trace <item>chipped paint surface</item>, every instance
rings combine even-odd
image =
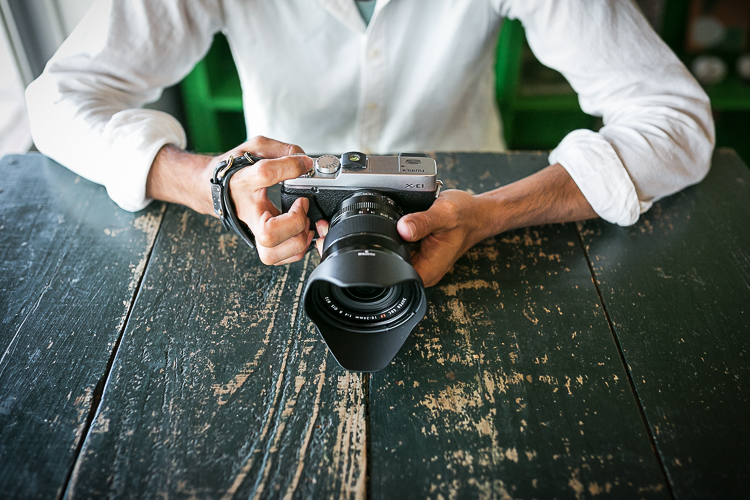
[[[364,498],[366,489],[366,382],[362,375],[346,373],[333,360],[299,305],[308,274],[319,261],[311,251],[302,262],[287,266],[262,266],[246,248],[230,244],[219,222],[179,208],[168,212],[136,307],[133,311],[108,388],[71,480],[71,497],[92,495],[92,491],[108,491],[114,496],[142,491],[154,496],[313,498],[334,490],[337,498]],[[154,476],[149,471],[167,468],[169,474]]]
[[[0,280],[0,329],[4,340],[0,349],[0,476],[0,489],[4,498],[62,498],[66,482],[83,442],[93,427],[109,432],[108,420],[96,411],[110,361],[141,279],[162,218],[164,206],[158,202],[137,214],[122,211],[110,200],[102,187],[84,180],[49,159],[37,153],[0,159],[3,180],[0,187],[0,248],[2,254]]]
[[[437,286],[428,290],[428,312],[388,371],[373,376],[371,401],[372,491],[375,498],[535,498],[607,496],[634,497],[638,488],[664,480],[630,392],[612,381],[625,375],[574,225],[520,229],[484,241],[467,252]],[[494,183],[496,169],[481,169],[483,185]],[[455,158],[450,175],[461,175],[463,154]],[[663,492],[648,492],[647,497],[662,498]],[[604,431],[611,437],[605,441],[595,437]],[[460,188],[480,190],[461,181]],[[409,436],[415,427],[419,437]]]
[[[750,187],[745,169],[722,185],[711,172],[707,184],[722,187],[719,199],[702,184],[690,189],[706,199],[701,207],[686,192],[663,200],[628,229],[593,222],[572,226],[553,226],[515,231],[480,243],[452,268],[445,280],[429,291],[429,312],[388,371],[370,376],[349,376],[338,368],[298,309],[301,284],[317,258],[280,270],[258,269],[233,234],[223,232],[215,220],[175,208],[168,235],[155,255],[97,413],[99,375],[116,341],[108,332],[119,331],[146,266],[145,253],[118,261],[118,247],[150,245],[158,230],[157,210],[133,218],[114,208],[115,220],[90,220],[69,206],[49,216],[58,253],[31,240],[50,233],[39,224],[46,214],[36,210],[33,234],[0,228],[21,238],[24,254],[57,258],[37,261],[28,270],[41,273],[45,292],[13,310],[25,314],[0,362],[3,380],[15,380],[14,364],[21,360],[33,390],[5,395],[0,402],[0,418],[14,418],[32,395],[59,413],[47,420],[43,408],[34,414],[39,432],[15,450],[31,450],[34,441],[43,442],[61,464],[60,448],[75,452],[89,420],[94,418],[67,492],[70,498],[104,496],[216,498],[231,492],[233,497],[336,498],[519,498],[665,498],[695,494],[735,487],[731,478],[745,479],[729,458],[748,447],[743,435],[719,430],[741,428],[746,418],[746,343],[744,315],[726,316],[723,308],[742,312],[748,291],[746,214],[726,186]],[[474,193],[503,185],[529,173],[531,154],[438,156],[448,185]],[[120,266],[124,273],[93,273],[100,278],[116,277],[117,286],[83,276],[65,241],[87,241],[91,236],[109,250],[91,260],[104,271]],[[674,483],[670,489],[654,469],[643,429],[634,424],[630,380],[636,384],[659,452]],[[60,327],[62,315],[47,303],[66,305],[71,298],[93,305],[106,327]],[[43,366],[61,382],[66,361],[77,383],[57,389],[63,406],[43,394],[38,369]],[[57,329],[55,335],[40,334],[37,344],[24,339],[25,330],[40,324],[36,312]],[[593,272],[616,331],[606,332],[603,309],[592,294]],[[617,335],[627,353],[626,372],[605,332]],[[62,447],[44,439],[51,428],[67,436]],[[701,455],[686,453],[692,435],[701,437]],[[693,397],[690,413],[675,411],[674,401]],[[128,292],[102,310],[110,288]],[[699,474],[713,467],[723,472],[720,483]],[[733,207],[734,219],[722,217],[711,206]],[[687,306],[675,314],[659,296]],[[580,250],[591,252],[590,268],[580,266]],[[724,405],[701,386],[720,392],[732,405]],[[708,421],[712,439],[693,431]],[[66,291],[61,301],[49,300],[57,289]],[[73,228],[74,240],[65,240],[64,228]],[[713,307],[693,297],[714,297]],[[84,200],[85,213],[101,213]],[[674,241],[691,251],[682,256]],[[662,324],[674,325],[674,339]],[[74,186],[90,185],[75,176]],[[534,168],[544,167],[543,154]]]

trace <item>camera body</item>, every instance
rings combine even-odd
[[[402,154],[395,156],[367,156],[358,152],[348,152],[341,156],[324,155],[314,159],[314,168],[305,175],[281,183],[282,210],[287,213],[296,199],[304,196],[310,200],[308,216],[313,226],[320,218],[329,221],[330,227],[323,243],[321,262],[310,275],[303,294],[303,308],[339,364],[347,370],[371,372],[383,369],[392,361],[408,336],[425,315],[427,306],[422,279],[411,264],[411,244],[403,240],[397,230],[397,221],[407,213],[427,210],[439,194],[442,183],[437,180],[436,161],[424,155]]]
[[[312,228],[319,219],[331,221],[342,201],[356,191],[373,190],[386,195],[394,201],[401,215],[426,210],[430,207],[439,193],[441,183],[437,179],[437,169],[435,160],[424,155],[403,153],[396,156],[368,156],[359,152],[349,152],[343,154],[340,158],[333,155],[323,155],[314,159],[314,168],[304,176],[282,182],[281,190],[282,211],[287,212],[298,197],[306,197],[311,201],[308,213]]]

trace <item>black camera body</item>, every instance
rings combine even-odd
[[[401,238],[396,228],[398,220],[407,213],[427,210],[439,195],[442,184],[438,179],[435,160],[424,155],[402,154],[395,156],[367,156],[358,152],[348,152],[341,156],[324,155],[314,159],[314,167],[307,175],[282,182],[282,210],[287,213],[296,199],[306,196],[310,201],[308,216],[313,224],[323,218],[331,223],[324,241],[321,262],[310,275],[302,299],[305,312],[313,322],[339,364],[349,370],[371,372],[385,368],[395,356],[410,333],[426,314],[426,299],[422,280],[411,264],[411,244]]]
[[[324,219],[331,222],[341,202],[358,190],[373,190],[388,195],[402,211],[401,215],[427,210],[432,204],[439,193],[441,183],[437,179],[436,161],[422,154],[409,154],[403,153],[396,156],[368,156],[358,152],[347,152],[339,158],[333,155],[322,155],[314,160],[314,168],[306,175],[283,182],[281,188],[282,211],[287,212],[298,197],[306,197],[311,201],[308,213],[312,228],[317,220]]]

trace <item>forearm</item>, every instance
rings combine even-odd
[[[156,156],[147,177],[146,196],[155,199],[185,205],[202,214],[213,214],[210,185],[212,157],[189,153],[171,144],[163,146]]]
[[[549,223],[569,222],[597,218],[596,214],[564,167],[555,164],[521,180],[475,197],[478,204],[478,212],[481,222],[480,227],[484,228],[483,239],[511,229]]]

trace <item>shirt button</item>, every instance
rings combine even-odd
[[[371,102],[367,104],[367,109],[370,110],[374,110],[378,109],[378,104],[374,103],[375,102]]]
[[[372,49],[371,51],[370,49],[369,55],[370,59],[375,59],[379,57],[380,55],[380,51],[377,49]]]

